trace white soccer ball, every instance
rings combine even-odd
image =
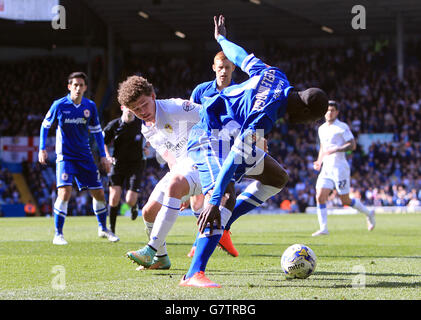
[[[281,258],[281,266],[284,273],[287,279],[295,279],[293,278],[303,279],[308,278],[314,271],[316,267],[317,262],[317,258],[315,254],[311,248],[305,245],[301,244],[294,244],[287,248],[284,252]]]

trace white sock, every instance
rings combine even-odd
[[[354,198],[354,199],[351,200],[351,206],[357,210],[363,213],[368,216],[371,214],[370,210],[364,205],[363,205],[359,199]]]
[[[151,232],[154,224],[154,222],[148,222],[143,219],[145,226],[145,231],[148,238],[148,242],[149,241]]]
[[[220,206],[219,209],[220,209],[221,217],[221,227],[224,229],[226,225],[232,214],[232,212],[228,209],[222,206]]]
[[[61,214],[65,216],[67,215],[68,205],[68,201],[62,201],[58,196],[54,204],[54,209],[55,209],[60,212],[57,214]]]
[[[318,204],[317,207],[317,214],[320,227],[320,230],[323,231],[327,231],[327,211],[326,204]]]
[[[154,222],[148,222],[144,220],[143,219],[145,226],[145,231],[147,235],[148,239],[148,242],[150,239],[150,235],[152,231],[154,224]],[[166,244],[164,241],[164,244],[157,249],[157,251],[156,255],[159,256],[167,255],[167,251]]]
[[[260,181],[255,181],[248,185],[244,191],[245,192],[249,193],[258,199],[263,203],[264,202],[281,191],[283,189],[267,185],[262,184]]]
[[[148,244],[152,247],[158,250],[165,242],[166,237],[174,224],[178,216],[181,205],[181,200],[176,198],[165,196],[160,210],[158,213],[151,231],[149,243]]]

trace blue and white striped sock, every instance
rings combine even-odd
[[[55,233],[56,235],[61,234],[63,234],[63,228],[66,216],[67,216],[68,205],[68,201],[62,201],[58,196],[54,204],[54,215]]]
[[[105,231],[107,230],[106,225],[107,216],[108,212],[106,202],[104,201],[99,201],[94,198],[93,199],[93,210],[95,215],[96,215],[99,227],[103,230],[101,231]]]

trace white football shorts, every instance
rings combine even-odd
[[[323,166],[316,183],[316,189],[326,188],[331,190],[336,189],[339,195],[349,194],[350,190],[350,169],[348,165],[337,166],[330,168],[326,168]]]
[[[202,193],[202,189],[200,181],[198,169],[194,166],[194,162],[189,158],[186,158],[181,161],[178,161],[176,165],[158,182],[150,196],[150,200],[153,200],[162,203],[172,177],[177,174],[181,175],[188,181],[190,189],[188,194],[182,197],[181,201],[184,202],[188,200],[192,196],[197,195]]]

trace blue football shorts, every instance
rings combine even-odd
[[[56,179],[57,187],[68,186],[72,186],[74,177],[79,190],[90,189],[99,189],[103,188],[100,173],[97,167],[93,161],[62,160],[56,163]]]

